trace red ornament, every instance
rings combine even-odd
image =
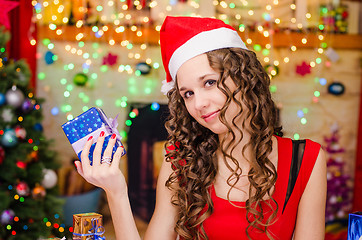
[[[109,55],[104,56],[103,59],[102,65],[107,65],[112,66],[116,64],[118,59],[118,55],[114,55],[110,53],[107,54]]]
[[[311,73],[311,66],[304,61],[303,61],[301,65],[297,65],[296,68],[296,73],[302,76],[306,75],[307,74]]]
[[[12,1],[0,0],[0,25],[4,25],[7,29],[10,29],[10,24],[8,16],[8,12],[9,12],[13,9],[19,5],[19,3],[17,2]]]
[[[16,166],[22,169],[26,169],[27,164],[26,163],[21,161],[17,161],[16,165],[18,165]]]
[[[18,125],[18,126],[15,127],[15,133],[17,137],[21,140],[24,140],[26,137],[26,132],[25,128],[22,127]]]
[[[0,164],[2,164],[5,157],[5,151],[3,147],[1,145],[0,148]]]
[[[45,197],[46,193],[46,191],[44,187],[38,184],[37,184],[35,188],[32,191],[32,197],[35,199],[41,199]]]
[[[17,193],[21,196],[28,196],[30,192],[30,191],[29,187],[27,183],[23,181],[19,182],[16,186],[16,189]]]

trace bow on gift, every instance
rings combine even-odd
[[[110,131],[115,134],[116,134],[116,136],[117,140],[121,141],[122,138],[119,133],[117,129],[118,124],[117,119],[119,115],[118,113],[117,115],[114,119],[110,118],[107,119],[104,113],[101,111],[102,114],[106,120],[110,128]]]
[[[92,218],[91,220],[92,228],[85,234],[73,233],[73,235],[80,236],[87,236],[87,240],[89,239],[90,240],[92,239],[97,240],[105,240],[105,237],[102,237],[105,231],[103,226],[98,226],[98,219]]]

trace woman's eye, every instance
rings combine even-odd
[[[206,81],[205,82],[205,86],[211,86],[215,84],[216,82],[216,80],[208,80]]]
[[[192,92],[190,91],[186,91],[184,94],[184,98],[186,99],[190,97],[192,94]]]

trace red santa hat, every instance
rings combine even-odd
[[[175,86],[175,80],[177,72],[183,63],[192,58],[199,55],[213,50],[233,47],[247,49],[244,43],[241,39],[236,30],[219,19],[194,17],[173,17],[167,16],[165,19],[160,31],[160,41],[163,64],[166,72],[166,80],[163,81],[163,85],[161,91],[165,94]]]

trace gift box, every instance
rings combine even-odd
[[[102,218],[102,215],[97,213],[82,213],[78,214],[74,214],[73,217],[73,240],[78,240],[99,239],[106,239],[103,237],[104,231]]]
[[[348,225],[348,240],[358,240],[362,239],[362,212],[354,212],[356,213],[351,213],[349,214]]]
[[[89,156],[91,166],[93,161],[93,152],[96,145],[96,141],[102,131],[106,132],[105,133],[105,138],[102,150],[102,156],[108,144],[109,139],[111,138],[112,134],[116,134],[116,143],[112,151],[112,158],[118,147],[122,146],[121,137],[117,129],[117,117],[114,119],[108,118],[105,114],[102,109],[93,107],[88,110],[75,118],[63,124],[62,128],[78,157],[80,159],[81,154],[85,144],[91,135],[93,138],[93,143],[90,149]],[[126,153],[124,149],[122,156]]]

